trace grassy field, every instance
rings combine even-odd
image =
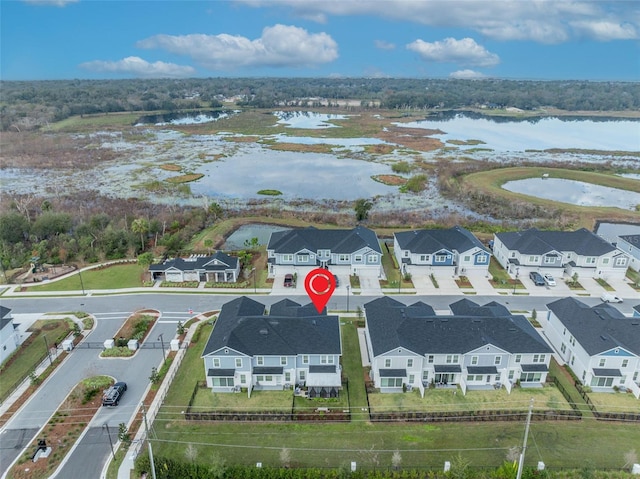
[[[142,287],[142,277],[146,270],[144,267],[136,264],[119,264],[104,268],[88,270],[78,274],[74,274],[64,279],[28,287],[28,291],[32,292],[43,291],[41,292],[54,291],[81,291],[84,284],[84,290],[93,290],[123,288]]]
[[[6,361],[1,370],[2,380],[0,380],[0,401],[3,401],[16,385],[27,377],[47,356],[47,345],[52,348],[56,342],[60,342],[71,332],[71,325],[70,321],[57,319],[53,320],[46,320],[42,319],[35,322],[29,330],[32,334],[15,353],[15,359]]]
[[[597,219],[605,218],[609,221],[638,221],[640,213],[609,207],[586,207],[552,201],[508,191],[501,187],[506,182],[529,178],[541,178],[543,174],[548,174],[552,178],[560,178],[590,183],[617,189],[638,192],[640,188],[640,181],[615,175],[557,168],[539,167],[513,167],[497,169],[470,174],[464,177],[464,183],[469,190],[479,190],[491,195],[503,197],[511,200],[524,201],[553,209],[559,208],[580,218],[580,223],[575,227],[584,227],[591,230]]]

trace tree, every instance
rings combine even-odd
[[[0,216],[0,241],[10,244],[14,244],[21,243],[28,235],[30,227],[29,223],[24,216],[16,212],[10,212]]]
[[[143,267],[147,267],[153,263],[153,254],[150,252],[146,252],[141,254],[140,254],[137,259],[137,263]]]
[[[355,203],[354,210],[356,214],[356,218],[358,222],[368,219],[369,212],[373,206],[373,204],[370,200],[366,199],[358,199]]]
[[[127,424],[123,422],[119,424],[118,439],[123,443],[125,447],[128,447],[131,443],[131,437],[128,431]]]
[[[204,241],[204,245],[207,249],[210,255],[212,250],[214,242],[213,241],[211,238],[206,238]]]
[[[141,251],[144,251],[144,236],[149,230],[149,223],[146,219],[142,218],[138,218],[133,221],[131,225],[131,231],[135,233],[139,233],[141,241]]]

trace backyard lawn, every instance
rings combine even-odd
[[[143,286],[142,278],[146,271],[145,267],[135,264],[119,264],[104,268],[87,270],[81,273],[75,274],[63,279],[33,286],[28,286],[28,291],[32,292],[65,291],[72,291],[112,289],[139,287]]]

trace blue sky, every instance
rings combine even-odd
[[[160,0],[131,1],[61,0],[0,0],[0,77],[4,80],[219,77],[362,77],[560,79],[640,81],[640,1],[636,0],[462,0],[246,0],[182,1]]]

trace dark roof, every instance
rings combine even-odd
[[[210,377],[234,377],[235,373],[235,369],[234,369],[209,368],[207,372],[207,376]]]
[[[466,298],[464,298],[454,303],[450,304],[450,309],[454,315],[479,316],[489,317],[508,316],[511,314],[507,308],[503,305],[494,301],[492,301],[482,306]]]
[[[417,254],[433,254],[443,249],[462,253],[476,247],[488,253],[490,253],[481,242],[470,232],[464,228],[457,226],[449,229],[445,229],[417,230],[395,233],[395,237],[401,249],[410,251]]]
[[[593,368],[593,370],[594,376],[599,377],[621,377],[622,375],[620,370],[618,369]]]
[[[173,267],[182,271],[223,271],[229,269],[236,269],[238,265],[238,258],[230,256],[221,252],[216,252],[214,255],[189,258],[176,258],[167,260],[160,264],[154,264],[149,266],[149,271],[165,271]]]
[[[294,229],[287,231],[275,232],[271,234],[267,247],[268,250],[272,250],[276,253],[292,254],[305,249],[315,253],[319,250],[329,250],[333,253],[352,253],[367,247],[382,254],[378,239],[374,231],[358,225],[356,228],[347,230],[339,229],[319,229],[312,227]]]
[[[463,354],[489,344],[511,353],[550,353],[553,352],[523,315],[494,315],[495,310],[491,308],[492,314],[488,316],[465,315],[437,316],[432,307],[420,302],[409,306],[388,297],[383,297],[365,304],[366,321],[374,357],[401,347],[420,355],[429,354]]]
[[[381,377],[406,377],[407,373],[406,374],[406,369],[379,369],[380,378]]]
[[[548,367],[544,364],[521,364],[521,368],[523,372],[546,372],[548,371]]]
[[[12,324],[13,321],[11,315],[10,316],[11,309],[3,306],[0,306],[0,330],[4,328],[7,324]]]
[[[335,316],[320,315],[313,309],[301,306],[300,308],[311,313],[306,316],[293,315],[284,316],[271,314],[265,315],[265,305],[246,297],[241,297],[224,304],[204,349],[203,356],[226,347],[250,356],[265,355],[330,354],[341,354],[341,345],[339,325],[339,318]]]
[[[309,368],[309,372],[310,374],[317,373],[335,373],[336,371],[336,366],[334,365],[310,365]]]
[[[454,364],[438,364],[434,365],[434,371],[437,373],[458,373],[462,371],[460,365]]]
[[[253,374],[283,374],[283,372],[284,368],[280,366],[281,367],[275,366],[258,366],[253,368]]]
[[[591,356],[619,347],[640,356],[640,318],[626,317],[617,309],[609,304],[603,303],[591,307],[572,297],[567,297],[547,304],[548,309],[553,312],[560,321],[585,350]]]
[[[640,248],[640,234],[633,234],[629,235],[622,235],[618,237],[636,248]]]
[[[270,309],[270,316],[277,316],[300,317],[318,315],[316,308],[312,303],[308,303],[307,305],[303,306],[289,299],[284,299],[273,304]],[[323,312],[326,316],[326,307]]]
[[[533,228],[519,232],[511,232],[497,233],[496,237],[510,250],[518,251],[523,254],[541,255],[554,251],[571,251],[583,256],[600,256],[615,250],[616,248],[599,236],[583,228],[572,232],[558,231],[543,231]]]
[[[467,366],[467,372],[471,374],[497,374],[497,368],[494,366]]]

